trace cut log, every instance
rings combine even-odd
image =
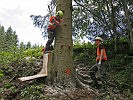
[[[47,76],[46,74],[41,74],[43,75],[39,74],[41,75],[38,74],[36,75],[30,76],[18,78],[20,81],[25,81],[34,79]]]
[[[42,77],[46,77],[48,75],[47,71],[48,57],[49,53],[45,54],[43,56],[43,66],[40,72],[36,75],[24,77],[18,78],[20,81],[25,81],[34,79]]]

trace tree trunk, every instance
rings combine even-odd
[[[57,11],[60,10],[62,10],[64,13],[64,15],[61,23],[59,27],[57,28],[56,33],[55,41],[54,50],[53,54],[51,55],[50,56],[48,67],[48,79],[52,84],[55,83],[56,83],[57,86],[58,84],[64,87],[73,86],[74,86],[74,81],[75,71],[73,65],[73,49],[72,32],[72,0],[56,0],[57,7]]]
[[[128,34],[128,39],[129,37],[128,41],[129,40],[130,49],[133,50],[133,34],[130,21],[129,15],[128,11],[127,4],[128,1],[122,0],[124,10],[127,24],[128,28],[127,27],[128,31],[127,30]]]
[[[110,0],[111,10],[111,18],[112,28],[114,35],[114,43],[115,41],[114,46],[114,50],[116,54],[118,51],[118,34],[116,29],[117,25],[116,13],[115,9],[113,5],[113,1],[111,0]]]

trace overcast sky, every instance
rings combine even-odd
[[[4,26],[5,28],[6,29],[11,26],[14,31],[16,31],[17,36],[18,34],[19,42],[25,42],[25,43],[29,41],[33,44],[45,45],[46,41],[47,40],[44,40],[41,34],[41,32],[39,28],[33,26],[33,22],[30,18],[30,15],[42,15],[42,16],[46,14],[47,12],[47,5],[48,5],[50,0],[0,0],[0,24]]]

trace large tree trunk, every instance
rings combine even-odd
[[[57,11],[60,10],[64,11],[64,16],[62,20],[61,25],[57,28],[56,33],[55,41],[54,52],[50,57],[48,67],[48,82],[49,80],[52,84],[55,83],[60,85],[66,87],[71,85],[72,86],[74,82],[75,70],[74,72],[73,63],[73,49],[72,32],[72,0],[56,0],[57,7]]]

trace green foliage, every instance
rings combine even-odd
[[[43,48],[39,47],[41,48],[37,48],[33,49],[35,48],[31,49],[28,49],[24,51],[24,55],[27,56],[38,58],[40,58],[42,54],[41,49]]]
[[[28,49],[24,51],[22,49],[16,48],[14,49],[17,49],[11,52],[4,51],[0,52],[0,81],[2,81],[4,79],[11,78],[15,76],[19,77],[23,75],[31,75],[35,74],[36,70],[34,71],[29,71],[29,73],[26,73],[28,72],[23,70],[26,70],[22,67],[27,67],[27,70],[31,70],[37,67],[35,64],[35,62],[31,60],[26,61],[25,58],[26,57],[35,57],[35,59],[40,59],[41,55],[42,57],[41,46],[40,48],[30,49]],[[21,68],[21,71],[25,71],[22,73],[16,74],[17,70],[20,70]],[[28,69],[29,68],[31,69]]]
[[[3,71],[4,70],[0,70],[0,78],[4,76]]]
[[[0,51],[10,51],[12,47],[16,46],[15,47],[19,44],[17,44],[18,42],[18,38],[15,31],[13,31],[11,27],[8,28],[6,32],[5,33],[4,27],[0,25]]]
[[[23,59],[24,57],[23,53],[18,50],[15,52],[16,51],[12,52],[0,52],[0,61],[1,65],[6,66],[8,66],[9,63],[16,60]]]
[[[74,3],[72,15],[73,19],[73,35],[77,40],[77,37],[86,37],[90,39],[90,40],[94,40],[92,39],[97,36],[101,36],[104,39],[114,39],[113,44],[115,52],[117,52],[117,49],[122,50],[122,48],[121,49],[116,46],[120,45],[118,43],[119,38],[124,37],[126,36],[128,39],[128,44],[125,45],[130,45],[130,48],[133,52],[133,46],[132,39],[133,41],[132,28],[132,10],[133,2],[130,1],[132,0],[74,0],[75,3]],[[120,46],[118,47],[123,47],[124,46]],[[118,51],[121,52],[123,51]]]
[[[12,85],[11,83],[5,83],[3,87],[7,89],[8,89],[13,86]]]
[[[42,56],[41,48],[40,46],[40,48],[32,49],[28,49],[24,51],[23,51],[20,49],[18,49],[12,52],[3,52],[5,51],[0,52],[0,64],[4,66],[8,66],[8,64],[14,61],[24,59],[24,57],[28,57],[27,56],[31,57],[40,58],[41,54]]]
[[[90,43],[84,43],[82,44],[78,44],[74,45],[74,60],[77,61],[83,62],[87,64],[89,64],[87,63],[91,64],[95,62],[95,46]]]
[[[26,49],[26,47],[24,43],[25,42],[21,42],[19,46],[19,47],[22,51]]]
[[[43,95],[42,94],[44,86],[45,85],[33,85],[29,86],[25,88],[21,91],[21,98],[25,99],[36,100],[41,100],[39,99],[43,100],[46,100],[46,97]]]
[[[123,38],[118,39],[117,54],[126,54],[124,55],[128,54],[129,50],[129,48],[128,41],[126,37],[121,37]],[[114,51],[115,47],[114,49],[115,40],[113,39],[108,39],[110,40],[106,40],[104,43],[107,53],[108,56],[109,54],[108,58],[110,59],[116,55],[116,52]],[[123,52],[124,51],[126,52]]]
[[[7,90],[3,87],[1,88],[0,89],[0,93],[4,93],[5,90]]]
[[[28,42],[26,48],[28,48],[26,49],[31,48],[31,44],[32,43]]]
[[[45,85],[32,85],[28,87],[21,89],[19,88],[21,87],[17,87],[17,82],[16,80],[18,77],[31,75],[36,74],[36,72],[40,71],[40,69],[36,69],[39,67],[37,66],[36,66],[32,60],[25,60],[25,57],[34,57],[38,59],[40,58],[41,54],[41,49],[42,47],[31,49],[30,48],[26,50],[25,49],[15,48],[16,47],[12,48],[12,51],[1,51],[0,54],[0,82],[2,82],[2,87],[0,87],[0,97],[2,93],[3,98],[0,98],[1,100],[3,99],[7,100],[9,99],[13,99],[14,97],[14,95],[18,95],[21,100],[29,100],[27,99],[34,100],[46,100],[46,97],[42,94],[44,86]],[[3,81],[4,80],[6,81]]]

